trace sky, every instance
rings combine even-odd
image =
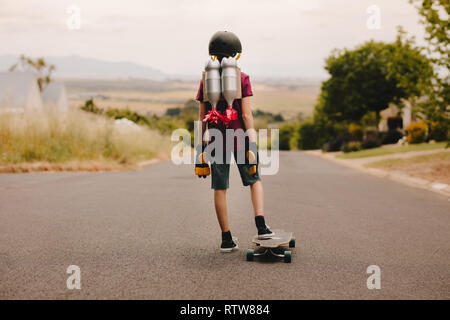
[[[231,0],[224,1],[206,0],[50,0],[0,0],[0,55],[6,54],[38,56],[58,56],[77,55],[111,61],[130,61],[159,69],[170,75],[193,75],[201,73],[208,56],[208,43],[212,34],[220,29],[235,32],[242,42],[243,52],[239,64],[245,72],[263,77],[323,78],[327,75],[323,68],[324,60],[334,48],[351,48],[370,39],[389,41],[395,40],[397,26],[401,25],[423,45],[424,29],[415,8],[406,0]],[[71,18],[79,16],[69,9],[80,8],[80,23]]]

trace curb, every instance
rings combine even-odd
[[[363,166],[348,162],[347,160],[337,159],[333,156],[324,154],[319,150],[313,150],[309,151],[302,151],[307,154],[311,155],[335,162],[343,165],[381,178],[387,178],[394,181],[418,188],[424,189],[426,190],[444,195],[450,198],[450,187],[448,184],[442,183],[435,181],[431,181],[420,178],[410,176],[402,172],[396,171],[390,171],[374,168],[367,168]]]
[[[156,164],[165,160],[155,158],[155,159],[148,160],[139,162],[138,165],[141,168],[145,166]]]
[[[157,164],[163,162],[170,161],[171,159],[170,154],[168,154],[160,153],[153,158],[149,160],[145,160],[137,163],[137,164],[140,170],[141,169],[146,166]]]

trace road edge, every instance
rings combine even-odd
[[[381,169],[373,168],[369,168],[346,161],[348,160],[334,158],[334,155],[324,153],[320,150],[307,150],[301,152],[334,162],[350,168],[376,176],[382,178],[387,178],[394,181],[418,188],[423,189],[446,196],[450,198],[450,186],[446,184],[433,181],[426,180],[421,178],[413,177],[401,172],[395,171],[390,171]]]

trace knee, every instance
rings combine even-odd
[[[253,189],[254,188],[262,188],[262,184],[261,180],[258,180],[256,181],[251,184],[250,183],[250,187]]]

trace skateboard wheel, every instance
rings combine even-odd
[[[295,248],[296,243],[296,239],[295,237],[291,239],[289,243],[289,247],[291,248]]]
[[[285,251],[284,254],[284,262],[289,263],[292,261],[292,252],[290,251]]]
[[[246,253],[246,260],[249,261],[253,261],[254,259],[254,250],[250,249],[248,249]]]

